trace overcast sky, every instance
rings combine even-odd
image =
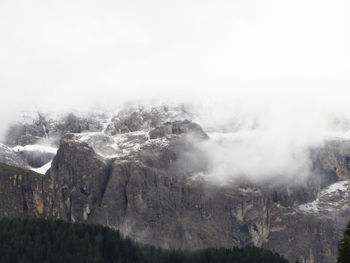
[[[223,127],[232,132],[237,122],[242,124],[240,130],[228,135],[210,136],[214,138],[200,147],[206,153],[215,178],[228,178],[244,173],[258,180],[270,175],[289,174],[293,180],[308,172],[309,163],[306,149],[320,144],[334,116],[350,120],[350,2],[346,0],[179,0],[175,1],[137,0],[81,0],[0,0],[0,84],[1,91],[0,112],[0,134],[17,111],[41,109],[58,110],[72,108],[83,110],[94,105],[110,107],[128,100],[140,100],[158,102],[165,101],[192,103],[200,114],[203,127]],[[251,130],[252,125],[258,119],[259,129]]]
[[[349,0],[296,0],[292,1],[270,0],[213,0],[143,1],[139,0],[121,1],[62,0],[58,1],[44,0],[0,0],[0,68],[1,110],[2,119],[14,110],[29,107],[85,107],[94,103],[111,104],[128,99],[171,99],[181,101],[223,101],[237,103],[247,108],[269,107],[273,105],[301,108],[299,104],[307,104],[317,108],[328,107],[346,109],[348,103],[350,76],[350,41]]]

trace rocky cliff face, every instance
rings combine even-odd
[[[144,112],[128,114],[124,113],[113,118],[100,129],[86,132],[63,133],[59,143],[59,148],[47,173],[42,175],[5,166],[0,169],[1,216],[40,216],[62,218],[69,221],[84,221],[95,222],[119,229],[125,234],[139,241],[164,247],[193,249],[214,246],[242,246],[251,245],[267,247],[287,257],[293,262],[297,258],[302,262],[334,262],[345,224],[350,218],[350,175],[348,163],[350,159],[350,146],[349,142],[329,141],[323,148],[312,150],[313,174],[302,184],[289,185],[283,184],[256,184],[242,180],[223,185],[214,184],[197,174],[206,169],[199,154],[198,160],[186,159],[186,153],[195,143],[209,138],[198,124],[185,120],[175,121],[161,115],[157,122],[151,119],[157,119],[155,113],[148,115]]]
[[[172,146],[168,148],[157,149],[145,149],[136,156],[129,158],[116,159],[111,163],[108,170],[108,179],[98,206],[91,208],[87,220],[111,226],[119,229],[125,234],[139,241],[166,247],[187,248],[193,249],[211,246],[243,246],[248,245],[263,246],[274,250],[286,256],[291,260],[298,258],[303,262],[334,262],[337,250],[337,246],[342,234],[343,229],[350,214],[349,208],[343,207],[332,210],[327,215],[321,206],[318,213],[311,213],[300,206],[311,200],[317,200],[318,191],[321,187],[322,179],[311,188],[294,186],[290,188],[280,187],[271,189],[265,186],[241,185],[217,186],[202,180],[193,178],[186,170],[180,171],[176,165],[177,152],[172,150],[177,147]],[[336,197],[330,192],[328,197],[330,201]],[[348,197],[343,197],[344,203],[349,201]],[[52,169],[50,173],[57,173]]]
[[[13,218],[16,217],[35,217],[43,215],[44,209],[43,197],[44,193],[43,184],[43,176],[34,172],[27,170],[3,164],[0,164],[0,216],[4,216]]]

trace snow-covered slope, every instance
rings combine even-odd
[[[321,213],[326,214],[335,213],[339,213],[340,211],[349,209],[350,205],[350,181],[338,181],[328,186],[321,190],[317,197],[314,201],[305,204],[299,205],[299,209],[307,213]]]
[[[51,161],[47,163],[41,167],[37,168],[32,168],[30,169],[36,172],[41,174],[45,174],[51,167],[51,165],[52,161]]]

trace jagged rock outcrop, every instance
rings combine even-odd
[[[190,115],[184,106],[172,107],[163,106],[159,107],[145,108],[141,107],[137,109],[133,108],[126,109],[121,111],[116,115],[112,118],[111,122],[106,128],[106,133],[110,135],[120,134],[125,133],[143,130],[150,130],[168,121],[173,121],[177,120],[184,119]]]
[[[92,209],[100,203],[108,177],[108,162],[98,156],[88,144],[81,142],[71,141],[69,137],[62,140],[59,149],[50,169],[46,175],[47,180],[44,180],[44,186],[47,190],[47,196],[48,204],[53,204],[48,209],[47,214],[72,221],[83,221],[87,219]]]
[[[85,116],[78,116],[72,113],[62,116],[57,119],[52,119],[38,112],[37,116],[30,119],[25,122],[19,122],[10,126],[8,132],[6,133],[5,144],[12,146],[20,145],[22,146],[35,144],[38,142],[48,140],[52,143],[58,144],[61,137],[68,133],[80,133],[84,131],[101,131],[103,127],[101,120],[104,116],[97,115]]]
[[[24,121],[15,123],[9,127],[5,137],[5,144],[12,146],[20,145],[22,146],[35,144],[38,142],[47,140],[58,145],[61,138],[67,133],[98,132],[104,131],[107,135],[113,135],[143,130],[148,131],[153,128],[166,122],[171,121],[190,119],[192,116],[185,106],[181,105],[179,106],[162,106],[147,108],[141,106],[137,107],[128,107],[111,116],[105,113],[80,114],[70,113],[54,117],[40,113],[35,114],[32,116],[26,116]]]

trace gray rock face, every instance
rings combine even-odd
[[[58,143],[61,137],[68,133],[80,133],[84,131],[101,131],[103,127],[101,121],[102,116],[79,117],[72,113],[66,115],[57,119],[50,119],[39,113],[37,117],[25,123],[17,123],[12,125],[9,129],[6,135],[5,142],[8,145],[13,146],[20,145],[22,146],[35,144],[39,141],[49,140],[53,143],[59,144]]]
[[[312,150],[313,174],[302,184],[297,185],[275,184],[254,184],[243,180],[221,186],[211,183],[204,178],[195,176],[206,168],[199,155],[196,161],[187,159],[186,151],[192,148],[191,142],[206,140],[208,137],[199,125],[185,120],[176,121],[168,117],[173,113],[139,110],[135,114],[128,111],[120,113],[103,129],[101,123],[87,122],[70,117],[64,126],[56,129],[61,133],[60,146],[49,171],[43,176],[31,172],[0,167],[0,195],[1,199],[0,216],[39,216],[61,218],[70,221],[89,221],[120,229],[124,233],[139,241],[154,244],[164,247],[194,249],[212,246],[222,246],[226,247],[251,245],[267,247],[285,256],[293,263],[297,258],[301,262],[334,262],[342,232],[350,216],[350,184],[343,180],[350,181],[350,142],[329,142],[324,147]],[[48,123],[46,133],[55,131]],[[83,133],[85,129],[99,132]]]
[[[67,133],[80,133],[84,131],[101,131],[103,127],[100,121],[99,116],[83,117],[79,117],[75,115],[72,112],[64,117],[63,118],[59,123],[57,123],[56,127],[53,127],[52,130],[60,135],[63,135]]]
[[[10,127],[5,140],[5,143],[12,146],[19,145],[25,145],[32,144],[36,143],[40,139],[45,137],[45,134],[42,126],[38,126],[34,124],[33,125],[29,124],[23,124],[19,123]]]
[[[324,147],[316,149],[312,152],[312,157],[314,165],[314,169],[318,172],[322,174],[327,174],[329,179],[333,181],[349,179],[350,177],[350,158],[349,153],[350,145],[350,141],[342,140],[336,141],[330,141],[326,142]]]
[[[28,166],[28,165],[21,155],[18,154],[12,150],[8,147],[0,143],[0,163],[2,163],[18,167],[25,168]]]
[[[44,211],[44,200],[43,196],[44,192],[42,186],[43,179],[42,175],[37,174],[31,171],[22,169],[4,164],[0,164],[0,216],[4,216],[13,218],[16,217],[35,217],[42,216]]]
[[[107,126],[106,131],[107,134],[112,135],[131,132],[143,130],[150,130],[168,121],[172,121],[182,119],[185,117],[189,116],[189,114],[184,107],[170,107],[164,106],[162,107],[154,107],[149,109],[145,108],[140,108],[136,109],[132,108],[124,110],[120,112],[115,116],[113,118],[110,124]]]
[[[143,130],[148,131],[168,121],[183,120],[192,116],[184,106],[172,106],[174,107],[163,106],[148,108],[140,107],[132,108],[134,107],[127,108],[113,115],[111,121],[107,123],[109,117],[103,113],[97,113],[85,115],[70,113],[60,117],[52,118],[41,113],[24,122],[15,123],[8,129],[4,143],[11,146],[22,145],[22,146],[34,144],[40,141],[49,139],[52,142],[58,144],[61,138],[67,133],[98,132],[103,130],[108,135],[113,135]]]
[[[350,217],[350,211],[347,207],[339,213],[311,213],[303,211],[299,206],[316,199],[325,179],[313,180],[303,186],[279,186],[253,185],[249,183],[221,186],[211,184],[201,179],[195,179],[186,167],[179,168],[177,161],[181,153],[181,145],[185,135],[174,135],[170,143],[162,147],[155,144],[146,144],[133,154],[120,156],[108,161],[102,159],[88,144],[67,138],[63,139],[60,149],[47,176],[51,180],[48,184],[54,185],[49,194],[52,209],[47,214],[73,221],[89,221],[120,229],[124,233],[139,241],[165,247],[194,249],[212,246],[244,246],[249,245],[264,246],[284,255],[293,261],[297,258],[302,262],[334,262],[338,245],[346,222]]]
[[[44,184],[49,190],[48,195],[49,203],[55,204],[48,213],[53,216],[66,219],[72,221],[82,221],[87,219],[92,209],[100,203],[108,177],[108,166],[105,160],[96,155],[92,148],[85,143],[72,141],[67,138],[61,140],[61,145],[53,162],[51,167],[46,176],[47,180],[44,180]]]
[[[207,134],[205,134],[201,127],[197,124],[186,120],[184,121],[167,122],[159,126],[158,126],[151,130],[149,134],[150,138],[153,139],[159,138],[175,134],[177,135],[185,133],[194,133],[199,137],[203,139],[205,139],[209,138]]]
[[[124,133],[133,132],[142,129],[147,129],[147,120],[144,120],[142,115],[134,112],[131,115],[127,116],[118,116],[114,117],[111,124],[107,127],[107,131],[110,135],[114,135],[118,133]]]

